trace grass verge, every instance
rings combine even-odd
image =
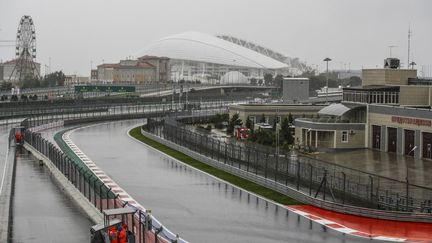
[[[169,147],[157,142],[142,135],[140,129],[142,127],[136,127],[131,130],[129,134],[136,139],[143,142],[148,145],[156,149],[181,161],[191,166],[214,176],[221,179],[233,184],[241,188],[276,202],[285,205],[297,205],[301,203],[285,195],[255,183],[231,174],[219,169],[210,166]]]

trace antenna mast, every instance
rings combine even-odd
[[[412,32],[409,24],[408,35],[408,58],[407,65],[409,66],[407,66],[409,69],[410,61],[410,43],[412,35]]]
[[[409,25],[408,28],[408,63],[407,61],[408,69],[410,64],[409,60],[410,56],[411,42],[412,31],[411,30],[411,25]]]

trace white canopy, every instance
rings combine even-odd
[[[341,116],[350,110],[352,109],[343,104],[339,103],[334,103],[336,104],[332,104],[321,109],[318,113],[318,114],[322,115]]]

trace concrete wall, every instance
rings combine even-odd
[[[403,124],[395,122],[392,122],[392,115],[381,114],[375,113],[369,113],[368,121],[368,125],[381,125],[379,126],[386,125],[384,126],[399,128],[413,130],[420,130],[426,132],[432,132],[432,127],[430,126],[420,126],[412,124]],[[400,116],[404,117],[402,114],[400,115],[393,115],[396,116]],[[429,119],[424,119],[427,120]]]
[[[336,133],[336,149],[360,148],[364,148],[365,146],[365,131],[363,130],[348,130],[348,142],[342,142],[342,130],[337,130]]]
[[[417,70],[411,69],[391,69],[384,68],[380,69],[362,69],[362,86],[373,85],[408,85],[408,78],[415,78],[417,75]]]
[[[157,81],[156,69],[154,68],[138,68],[133,67],[129,68],[124,68],[114,69],[113,74],[113,83],[129,82],[133,82],[139,84],[151,83]]]
[[[109,82],[113,81],[113,70],[115,70],[111,67],[98,67],[98,80],[103,81],[109,81]]]
[[[397,129],[397,144],[396,148],[397,154],[404,154],[404,138],[404,130],[411,130],[415,131],[415,145],[418,149],[414,150],[414,158],[422,158],[422,137],[421,132],[427,132],[432,133],[432,126],[420,125],[392,122],[392,116],[405,117],[403,113],[393,115],[389,114],[369,113],[368,124],[370,131],[367,138],[369,148],[372,148],[372,130],[371,126],[376,125],[381,126],[381,151],[387,151],[387,139],[388,141],[387,132],[387,128],[392,127]],[[423,119],[432,121],[431,119]]]
[[[431,104],[431,97],[430,95],[432,91],[430,86],[423,86],[411,85],[409,86],[400,86],[400,96],[399,101],[400,105],[409,106],[430,106]]]

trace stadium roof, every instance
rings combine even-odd
[[[245,67],[263,69],[277,69],[289,67],[286,64],[249,49],[208,34],[197,32],[187,32],[170,36],[161,39],[149,45],[138,53],[139,56],[148,55],[168,57],[172,59],[178,59],[202,62]]]

